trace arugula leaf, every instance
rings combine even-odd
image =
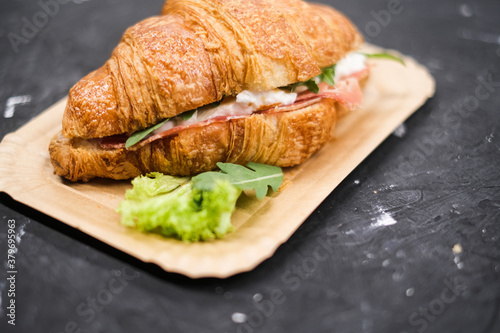
[[[168,118],[163,121],[149,128],[135,133],[130,136],[127,140],[125,146],[127,148],[129,148],[139,142],[149,134],[155,130],[161,127],[165,122],[169,120],[169,118]]]
[[[245,166],[228,163],[222,163],[220,162],[216,164],[221,170],[221,172],[206,172],[193,177],[194,187],[203,190],[208,191],[212,189],[216,183],[222,180],[227,180],[236,187],[242,190],[254,190],[258,199],[262,199],[267,193],[269,185],[276,192],[283,181],[283,174],[281,168],[264,164],[254,163],[249,163]]]
[[[228,174],[217,171],[209,171],[197,175],[192,178],[193,184],[194,182],[194,187],[202,191],[211,191],[216,183],[219,181],[230,181],[230,177]]]
[[[296,82],[298,83],[294,83],[287,86],[284,86],[281,88],[286,89],[287,89],[291,91],[292,92],[294,92],[297,87],[302,83],[300,82]]]
[[[319,93],[319,88],[314,78],[318,78],[321,82],[325,82],[331,86],[335,86],[335,79],[334,81],[335,73],[335,68],[336,64],[327,67],[323,68],[322,73],[315,77],[306,81],[300,82],[295,83],[288,86],[285,88],[289,88],[292,92],[299,86],[306,86],[310,91],[315,93]]]
[[[312,79],[305,81],[304,84],[308,89],[316,94],[319,93],[319,88],[314,79]]]
[[[405,62],[400,58],[396,56],[386,53],[378,53],[374,54],[360,53],[366,56],[368,58],[383,58],[391,60],[394,60],[400,63],[405,66],[406,66]]]
[[[335,76],[335,72],[336,64],[335,64],[328,67],[322,69],[322,74],[319,75],[319,77],[322,82],[326,82],[328,85],[333,86],[335,85],[335,79],[334,81]]]
[[[286,87],[290,89],[291,93],[292,92],[299,86],[305,86],[311,91],[315,93],[317,93],[319,92],[319,88],[313,78],[306,81],[294,83]]]
[[[205,105],[208,107],[214,108],[218,107],[221,103],[221,102],[224,98],[224,96],[221,100]]]
[[[198,109],[194,109],[194,110],[187,111],[180,114],[180,117],[185,121],[190,119],[197,110]]]

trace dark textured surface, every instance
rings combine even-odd
[[[269,259],[252,271],[223,280],[212,279],[192,280],[141,262],[0,194],[0,259],[2,266],[0,277],[0,332],[354,332],[500,332],[500,20],[500,2],[493,0],[485,1],[400,1],[399,13],[388,16],[381,13],[393,0],[371,1],[331,1],[354,21],[372,43],[399,50],[414,57],[429,68],[437,82],[437,95],[411,117],[397,135],[392,135],[353,172],[318,208],[294,235]],[[42,10],[38,1],[17,0],[0,2],[0,138],[21,126],[65,95],[73,83],[105,61],[128,25],[160,11],[163,1],[75,0],[63,5],[26,44],[20,44],[16,54],[8,37],[9,32],[21,34],[25,18],[33,23],[33,16]],[[16,326],[7,325],[7,222],[15,218],[17,235]],[[31,102],[16,107],[12,118],[3,118],[8,97],[30,94]],[[238,324],[234,312],[248,315],[246,323]],[[462,254],[451,251],[455,244],[461,244]]]

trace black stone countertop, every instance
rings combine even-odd
[[[144,263],[13,200],[4,193],[0,193],[0,291],[1,295],[0,332],[434,332],[500,332],[500,2],[495,0],[419,0],[338,1],[330,1],[354,21],[370,42],[411,55],[429,68],[437,83],[437,93],[344,180],[275,254],[252,271],[226,279],[191,279],[164,271],[154,265]],[[54,6],[55,0],[2,0],[0,6],[0,138],[24,124],[67,94],[69,88],[84,75],[104,63],[128,26],[160,11],[162,0],[61,0]],[[16,326],[7,324],[10,281],[7,275],[8,220],[15,220],[16,242]],[[13,109],[7,104],[15,102],[14,96],[27,96]],[[39,28],[28,29],[36,21]],[[51,15],[43,15],[44,7]]]

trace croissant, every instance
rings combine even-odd
[[[350,104],[342,99],[323,98],[334,94],[326,87],[316,96],[303,91],[291,106],[270,102],[245,115],[219,117],[164,132],[130,148],[125,146],[123,140],[136,132],[182,114],[247,91],[263,92],[309,80],[322,73],[322,69],[334,64],[361,45],[363,39],[354,26],[346,17],[328,6],[307,3],[297,0],[168,0],[164,6],[162,15],[146,19],[129,28],[107,62],[100,68],[84,77],[70,90],[62,124],[62,132],[55,135],[48,148],[55,173],[72,181],[87,181],[96,177],[127,179],[147,172],[158,171],[174,175],[191,175],[216,168],[216,162],[246,163],[250,161],[280,166],[290,166],[302,163],[327,142],[336,120],[336,109]],[[355,84],[362,83],[366,74],[354,78]]]

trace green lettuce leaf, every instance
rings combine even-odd
[[[232,230],[231,216],[241,191],[227,181],[222,180],[216,181],[214,185],[210,191],[204,191],[193,187],[193,182],[189,181],[186,182],[187,178],[179,178],[156,173],[138,177],[133,182],[133,188],[127,191],[125,199],[120,204],[117,210],[121,215],[121,223],[126,226],[133,227],[145,232],[153,232],[169,237],[175,237],[186,242],[203,241],[219,238]]]
[[[221,172],[206,172],[192,178],[194,186],[201,190],[210,191],[218,181],[227,181],[241,190],[254,190],[258,199],[262,199],[267,193],[269,185],[276,192],[283,181],[283,171],[278,167],[256,163],[249,163],[245,166],[228,163],[222,163],[220,162],[216,164],[221,170]]]
[[[143,176],[139,176],[132,180],[133,190],[126,191],[125,199],[137,201],[141,201],[157,195],[163,194],[171,192],[183,184],[189,181],[190,177],[176,177],[167,175],[157,172],[153,172]]]

